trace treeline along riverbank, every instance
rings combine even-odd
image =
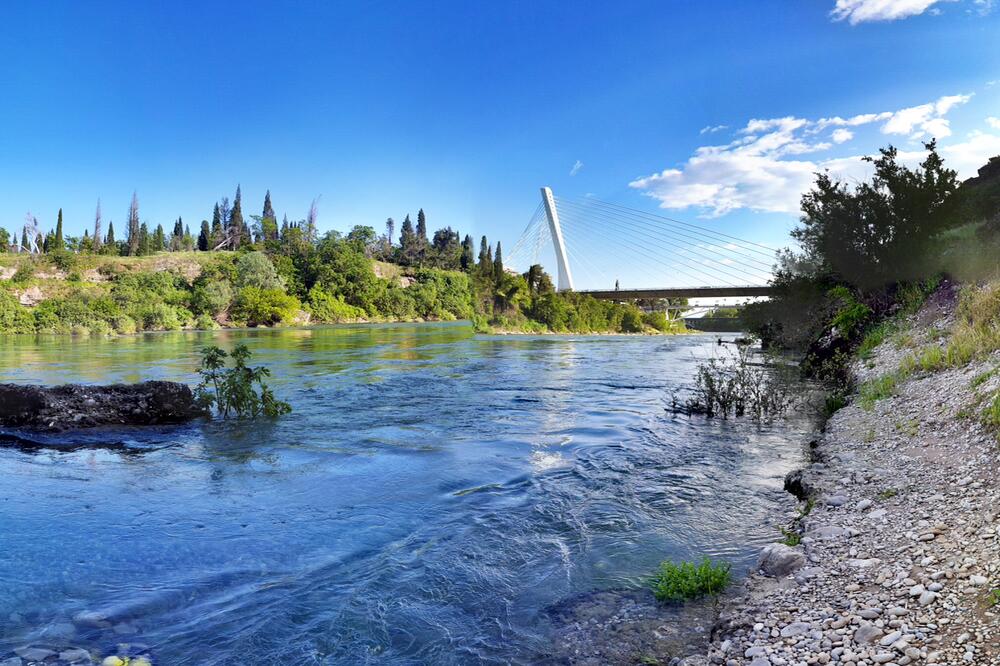
[[[29,243],[26,231],[21,240],[5,232],[0,237],[0,333],[120,334],[143,331],[375,321],[444,321],[468,318],[482,331],[603,333],[682,332],[684,324],[659,312],[644,312],[635,305],[600,301],[586,295],[556,292],[549,276],[537,264],[522,275],[505,267],[500,242],[493,245],[483,236],[476,254],[472,238],[444,227],[428,238],[425,215],[421,209],[416,227],[406,217],[396,244],[392,219],[381,236],[370,226],[357,226],[345,235],[334,231],[318,237],[314,208],[306,221],[277,225],[269,196],[252,226],[242,221],[239,191],[234,204],[216,205],[213,224],[204,221],[197,243],[179,218],[168,237],[159,226],[152,234],[138,222],[137,201],[133,199],[127,240],[116,241],[111,225],[100,243],[100,211],[92,237],[63,239],[61,211],[55,230]]]

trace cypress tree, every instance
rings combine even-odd
[[[492,259],[490,246],[487,238],[484,234],[481,239],[480,248],[478,259],[478,266],[481,273],[485,274],[492,269]]]
[[[501,244],[498,240],[496,247],[496,250],[493,262],[493,273],[495,281],[499,282],[502,278],[504,273],[502,258],[502,251]]]
[[[137,236],[137,256],[144,256],[150,254],[150,234],[149,234],[147,225],[144,221],[140,226]]]
[[[464,239],[462,245],[462,250],[460,260],[460,266],[463,271],[469,271],[474,262],[474,242],[471,236],[467,234]]]
[[[101,208],[100,199],[98,199],[95,215],[94,231],[92,243],[94,253],[96,254],[100,252],[102,243],[102,230],[101,226],[102,222]]]
[[[198,238],[197,245],[197,249],[200,251],[206,251],[209,249],[210,235],[210,228],[208,220],[203,220],[201,224],[201,231]]]
[[[134,191],[128,214],[127,229],[128,255],[135,256],[139,254],[140,236],[141,227],[139,219],[137,194]]]
[[[116,243],[113,224],[113,221],[109,221],[108,227],[108,231],[104,243],[112,249],[114,249],[115,243]]]
[[[231,249],[235,250],[239,248],[243,235],[244,222],[242,214],[241,203],[241,187],[238,185],[229,220],[229,237],[231,244]]]
[[[26,232],[22,230],[21,241],[21,248],[25,251],[29,250],[29,244],[27,238]]]
[[[401,262],[405,265],[413,265],[416,261],[418,252],[417,243],[417,237],[414,231],[413,225],[409,215],[406,215],[400,229],[400,256]]]
[[[61,207],[58,212],[57,222],[53,247],[53,251],[61,251],[65,250],[65,245],[63,233],[63,213]]]
[[[160,252],[164,250],[166,244],[165,233],[162,224],[158,224],[155,231],[151,244],[151,249],[152,253]]]
[[[212,221],[211,233],[209,247],[208,249],[212,250],[216,249],[223,240],[224,236],[222,212],[221,211],[219,203],[217,202],[214,207]]]

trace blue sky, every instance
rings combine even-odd
[[[107,219],[123,223],[132,190],[138,191],[142,219],[168,226],[179,215],[194,228],[211,213],[213,203],[242,183],[245,211],[256,214],[269,187],[278,213],[301,219],[318,196],[321,228],[345,230],[359,222],[377,227],[424,207],[432,228],[446,225],[513,245],[538,203],[538,186],[548,184],[563,198],[590,196],[686,220],[759,242],[781,246],[795,221],[795,200],[817,167],[860,178],[855,158],[889,142],[914,152],[922,139],[939,135],[944,155],[966,176],[1000,148],[1000,12],[983,0],[805,0],[798,2],[660,2],[487,2],[105,3],[38,2],[9,4],[0,32],[0,58],[5,103],[0,106],[0,226],[19,229],[28,210],[48,227],[62,206],[69,234],[90,226],[99,196]],[[599,243],[580,240],[581,251],[600,255]]]

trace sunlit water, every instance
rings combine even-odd
[[[804,424],[759,427],[674,416],[668,410],[671,391],[690,382],[695,364],[715,350],[715,336],[649,337],[483,337],[463,325],[415,325],[148,335],[107,340],[0,340],[0,381],[101,383],[153,379],[192,380],[201,345],[245,342],[273,374],[271,384],[295,409],[278,423],[245,427],[220,423],[146,432],[106,432],[99,439],[127,441],[142,453],[89,450],[70,452],[0,450],[0,655],[25,642],[78,645],[107,651],[126,641],[146,643],[160,664],[448,664],[533,662],[547,651],[548,607],[589,590],[634,587],[665,557],[722,556],[743,572],[761,543],[775,539],[783,474],[801,463]],[[70,618],[82,611],[100,611],[118,626],[113,629],[74,628]]]

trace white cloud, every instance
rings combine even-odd
[[[630,186],[658,200],[664,209],[698,209],[703,217],[717,217],[739,209],[765,212],[798,213],[802,193],[812,186],[816,173],[828,170],[839,179],[854,182],[869,178],[871,165],[861,160],[862,155],[839,157],[822,155],[833,147],[854,138],[853,128],[882,122],[881,133],[905,135],[913,139],[929,136],[941,138],[952,135],[945,114],[969,100],[970,95],[952,95],[926,104],[894,111],[862,114],[848,118],[830,117],[812,121],[791,116],[768,119],[750,119],[729,143],[699,147],[682,165],[632,180]],[[994,147],[1000,136],[974,132],[967,141],[940,148],[948,166],[957,169],[962,177],[969,177],[992,155],[1000,153],[1000,147]],[[923,150],[900,151],[900,160],[912,167],[923,158]],[[829,141],[812,141],[816,133],[833,126]]]
[[[1000,118],[994,117],[989,117],[985,120],[989,126],[995,129],[1000,129]]]
[[[834,143],[840,144],[850,140],[854,137],[854,133],[847,129],[839,128],[832,131],[831,137]]]
[[[968,102],[973,95],[955,95],[942,97],[935,102],[906,108],[892,113],[880,130],[885,134],[908,135],[912,138],[919,138],[926,135],[940,139],[947,137],[952,134],[948,120],[944,116],[955,106]]]
[[[576,160],[569,173],[570,176],[574,176],[583,168],[584,164],[581,160]]]
[[[983,166],[991,156],[1000,155],[1000,135],[972,131],[964,142],[944,146],[940,147],[940,152],[945,161],[945,165],[958,171],[959,176],[963,179],[977,176],[978,168]]]
[[[729,128],[727,125],[717,125],[715,126],[709,126],[703,127],[698,134],[715,133]]]
[[[872,21],[891,21],[921,14],[941,0],[837,0],[834,8],[831,12],[831,16],[837,21],[847,20],[852,25]]]

